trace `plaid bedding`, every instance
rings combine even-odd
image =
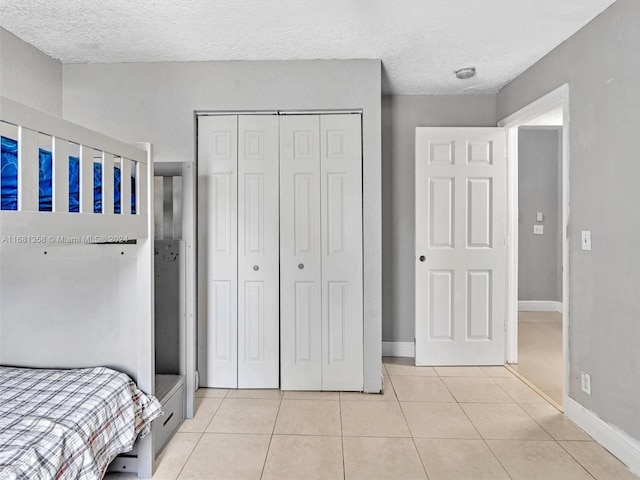
[[[144,435],[149,432],[151,420],[162,414],[160,403],[156,399],[141,392],[127,375],[104,367],[74,370],[47,370],[0,367],[0,480],[24,479],[35,480],[99,479],[103,477],[108,465],[116,455],[131,450],[138,434]]]

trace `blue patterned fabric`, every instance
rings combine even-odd
[[[18,169],[18,141],[5,137],[1,137],[0,189],[1,210],[17,210],[18,191],[17,187]],[[52,211],[52,153],[43,149],[39,149],[39,211]],[[79,157],[69,156],[69,212],[79,212]],[[102,164],[94,161],[94,213],[102,213]],[[121,213],[121,173],[119,167],[114,167],[114,213]],[[135,213],[135,178],[131,177],[131,213]]]

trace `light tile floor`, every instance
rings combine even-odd
[[[300,480],[362,479],[497,480],[563,480],[580,479],[617,480],[638,479],[619,461],[569,421],[557,410],[503,367],[414,367],[412,359],[384,358],[383,369],[385,391],[381,396],[351,393],[296,392],[200,389],[198,393],[196,417],[185,422],[161,455],[155,480],[211,479]],[[133,478],[126,475],[108,475],[109,480]]]
[[[539,389],[562,406],[563,361],[562,346],[562,314],[553,312],[519,312],[518,319],[518,363],[511,366]]]

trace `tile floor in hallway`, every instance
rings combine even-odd
[[[483,480],[519,479],[562,480],[583,479],[615,480],[638,479],[621,463],[504,367],[414,367],[413,359],[385,358],[383,366],[385,390],[383,395],[328,392],[282,392],[275,390],[233,390],[199,389],[196,418],[185,421],[161,456],[154,480],[219,479],[307,480],[318,479],[408,480],[412,479]],[[125,475],[108,475],[109,480],[132,478]]]
[[[511,366],[539,389],[562,406],[563,361],[562,344],[562,314],[554,312],[527,312],[521,311],[518,316],[518,363]]]

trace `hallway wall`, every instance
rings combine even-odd
[[[638,146],[640,91],[639,85],[640,73],[640,3],[636,0],[617,0],[611,7],[501,90],[497,98],[498,119],[504,118],[565,83],[569,83],[570,153],[570,206],[569,235],[570,297],[569,352],[570,374],[569,396],[604,420],[640,440],[640,416],[637,409],[640,396],[640,356],[638,346],[640,335],[640,294],[640,261],[636,241],[640,236],[640,223],[636,221],[640,203]],[[592,252],[580,249],[582,229],[592,231]],[[592,395],[581,392],[580,371],[591,374]]]
[[[561,206],[562,196],[561,159],[562,127],[521,127],[519,131],[518,148],[518,201],[519,205],[518,294],[518,301],[549,301],[562,302],[562,259],[561,236],[562,210]],[[544,235],[534,235],[533,228],[535,224],[544,226]],[[543,222],[536,222],[536,212],[543,212]]]

